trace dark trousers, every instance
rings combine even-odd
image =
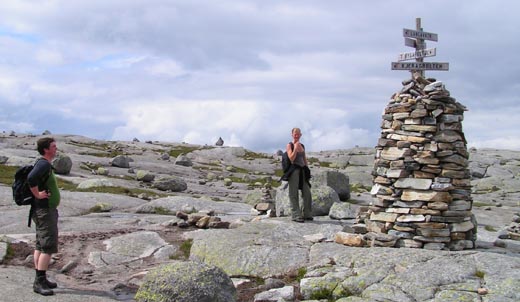
[[[291,207],[291,213],[292,219],[301,218],[308,218],[312,217],[312,198],[309,185],[305,179],[305,173],[303,169],[297,167],[291,174],[289,178],[289,196]],[[298,189],[301,188],[302,193],[303,201],[302,207],[300,209],[299,194]]]

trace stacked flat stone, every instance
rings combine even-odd
[[[374,197],[366,222],[368,231],[372,233],[372,245],[404,247],[459,250],[474,248],[476,237],[476,221],[471,212],[472,206],[470,175],[468,167],[468,153],[462,128],[463,114],[467,109],[453,98],[441,82],[416,75],[410,80],[404,81],[401,91],[393,95],[383,114],[381,137],[376,148],[373,176],[373,186],[371,193]],[[378,238],[383,239],[378,244]]]

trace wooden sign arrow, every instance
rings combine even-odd
[[[391,65],[391,69],[394,70],[429,70],[448,71],[449,69],[449,63],[443,62],[392,62]]]
[[[409,38],[405,38],[405,46],[416,48],[416,42],[418,42],[414,39]]]
[[[436,54],[436,48],[432,48],[428,49],[420,50],[413,52],[403,53],[399,54],[398,61],[403,61],[428,57],[435,56]]]
[[[403,29],[403,37],[404,37],[427,40],[436,41],[438,41],[438,35],[434,33],[432,33],[421,31],[409,29]]]

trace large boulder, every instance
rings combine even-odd
[[[156,178],[153,182],[153,187],[163,191],[168,191],[179,192],[183,191],[187,189],[187,186],[186,182],[182,179],[178,177],[172,176],[162,176],[158,178]]]
[[[176,158],[175,163],[177,165],[179,165],[188,167],[193,166],[193,163],[185,154],[181,154]]]
[[[136,178],[138,181],[147,182],[151,182],[155,179],[155,175],[145,170],[138,170],[136,173]]]
[[[312,204],[312,216],[324,216],[329,214],[330,209],[335,202],[340,202],[339,197],[335,190],[328,186],[311,186]],[[291,216],[291,209],[289,197],[289,188],[279,187],[276,192],[276,196],[275,200],[276,204],[276,213],[278,217],[287,216]],[[299,197],[300,205],[302,204],[303,200],[301,195],[301,191],[299,191]]]
[[[323,171],[316,174],[312,176],[311,181],[311,185],[319,185],[328,186],[334,189],[338,194],[340,200],[344,201],[350,199],[349,177],[345,174],[341,172],[335,171]]]
[[[70,173],[72,166],[72,162],[71,158],[67,155],[60,154],[53,160],[52,164],[56,173],[59,174],[66,175],[70,174]]]
[[[98,178],[100,179],[88,179],[80,183],[77,187],[79,189],[88,189],[98,187],[113,187],[115,186],[113,183],[106,179]]]
[[[208,265],[203,263],[190,261],[186,262],[182,261],[178,261],[158,268],[149,272],[145,278],[135,297],[136,301],[141,302],[175,302],[179,301],[188,302],[232,302],[236,301],[236,290],[231,279],[218,267]]]
[[[127,156],[121,155],[119,155],[112,159],[111,164],[113,166],[123,168],[129,168],[131,159]]]
[[[8,160],[9,158],[5,156],[0,156],[0,164],[5,164]]]

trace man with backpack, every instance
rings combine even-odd
[[[301,130],[298,128],[293,128],[292,133],[293,141],[287,144],[286,151],[291,164],[287,174],[289,186],[289,196],[291,207],[291,213],[293,221],[302,223],[306,220],[313,220],[312,213],[312,199],[309,182],[310,178],[310,168],[309,170],[304,145],[300,142],[301,134]],[[302,190],[303,206],[300,210],[299,201],[299,195],[298,190]]]
[[[35,198],[31,206],[31,214],[36,230],[36,245],[34,253],[34,262],[36,273],[36,277],[33,286],[34,292],[46,296],[55,294],[51,289],[57,287],[56,283],[48,280],[46,274],[52,255],[58,252],[58,213],[57,208],[60,202],[60,194],[55,176],[52,170],[52,161],[56,155],[57,149],[55,138],[45,137],[37,140],[37,150],[42,157],[35,163],[34,167],[27,177],[30,189]]]

